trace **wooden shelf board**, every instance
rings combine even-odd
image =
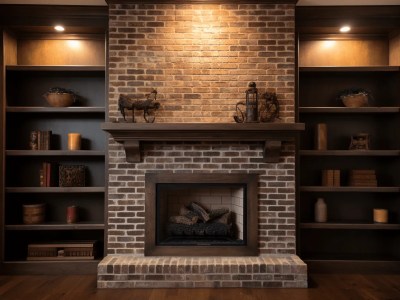
[[[56,275],[63,274],[96,274],[97,270],[97,266],[101,260],[96,259],[94,260],[64,261],[59,260],[47,261],[28,261],[24,260],[10,261],[6,261],[1,263],[1,268],[5,274],[20,274],[27,275],[25,274],[35,275],[52,274]]]
[[[79,261],[94,260],[94,256],[86,256],[88,257],[82,256],[73,256],[69,257],[27,257],[27,260],[32,261]]]
[[[400,230],[400,224],[386,224],[364,223],[360,223],[340,222],[336,223],[332,222],[329,222],[325,223],[300,223],[300,228],[305,229],[349,229],[372,230]]]
[[[67,263],[69,262],[65,260],[53,259],[55,260],[42,261],[32,260],[34,261],[28,260],[18,260],[14,261],[8,260],[10,261],[4,261],[4,264],[40,264],[41,262],[48,263],[55,263],[53,264],[62,263]],[[98,259],[92,259],[88,261],[87,259],[82,259],[81,261],[84,263],[90,262],[91,263],[95,263],[97,264],[102,260]],[[74,260],[74,262],[79,262],[79,260]]]
[[[299,153],[303,156],[399,156],[400,154],[400,150],[300,150]]]
[[[362,113],[399,113],[400,111],[400,107],[361,107],[357,108],[345,107],[300,107],[299,110],[300,113]]]
[[[9,225],[5,225],[5,229],[8,230],[17,230],[21,231],[28,230],[101,230],[105,228],[105,225],[100,223],[88,223],[83,222],[79,223],[70,224],[62,223],[49,223],[29,225],[21,224]]]
[[[103,151],[91,150],[77,150],[73,151],[65,150],[6,150],[6,156],[105,156],[105,152]]]
[[[6,193],[101,193],[105,192],[105,188],[103,187],[7,187],[5,190]]]
[[[326,66],[310,67],[300,66],[299,69],[300,72],[396,72],[400,71],[400,66]]]
[[[400,187],[360,187],[342,186],[338,187],[320,186],[301,186],[300,189],[301,192],[367,192],[388,193],[396,193],[400,192]]]
[[[97,65],[99,66],[91,65],[55,65],[51,66],[45,65],[41,66],[25,65],[7,65],[6,68],[7,71],[105,71],[105,66],[103,66]]]
[[[105,107],[30,107],[10,106],[6,108],[6,112],[11,113],[100,113],[104,114],[105,112]]]

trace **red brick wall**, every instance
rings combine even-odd
[[[154,88],[157,88],[161,108],[157,113],[156,122],[234,122],[233,117],[236,103],[245,99],[245,92],[249,81],[255,81],[261,93],[266,91],[276,92],[281,106],[282,122],[294,122],[294,72],[295,68],[294,5],[231,4],[227,5],[212,5],[136,4],[119,5],[111,4],[109,10],[110,15],[109,30],[109,99],[111,120],[121,119],[117,107],[118,95],[122,93],[141,99]]]

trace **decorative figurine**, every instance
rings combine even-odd
[[[369,134],[367,133],[360,133],[351,137],[351,142],[349,148],[349,150],[369,150],[370,148],[370,143]]]
[[[251,81],[248,85],[249,88],[246,91],[246,101],[241,101],[236,104],[236,115],[234,116],[234,120],[238,123],[244,123],[242,122],[250,123],[259,122],[258,117],[258,90],[256,87],[256,83]],[[245,110],[246,112],[244,115],[243,111],[240,106],[245,106]]]
[[[151,115],[152,110],[156,110],[160,107],[160,103],[156,101],[157,94],[157,90],[155,88],[150,94],[146,95],[146,100],[134,100],[123,94],[120,94],[118,102],[118,106],[121,113],[126,122],[125,113],[125,109],[132,110],[132,122],[135,123],[135,109],[139,110],[143,110],[143,117],[147,123],[153,123],[155,119],[155,115]]]
[[[262,104],[260,110],[260,114],[259,112],[261,122],[274,122],[276,118],[277,119],[280,119],[279,115],[280,109],[276,94],[274,93],[270,93],[266,92],[264,95],[265,100],[265,104]]]

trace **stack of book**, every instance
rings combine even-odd
[[[340,186],[340,170],[333,170],[327,169],[329,170],[322,170],[322,186]]]
[[[40,187],[49,187],[54,186],[56,182],[55,173],[56,170],[55,169],[54,164],[53,164],[49,162],[43,162],[40,171]]]
[[[33,150],[50,150],[51,140],[52,131],[44,131],[34,130],[36,131],[31,131],[30,142],[30,149]]]
[[[362,186],[369,187],[376,187],[377,185],[376,173],[375,170],[350,170],[349,179],[349,185],[351,186],[355,186],[364,187]]]

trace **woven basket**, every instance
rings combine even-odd
[[[361,94],[354,94],[343,96],[340,97],[343,103],[346,107],[365,107],[369,105],[368,100],[368,95],[359,93]]]
[[[43,202],[43,204],[23,205],[23,223],[26,224],[40,224],[44,222],[45,216],[45,205]]]

